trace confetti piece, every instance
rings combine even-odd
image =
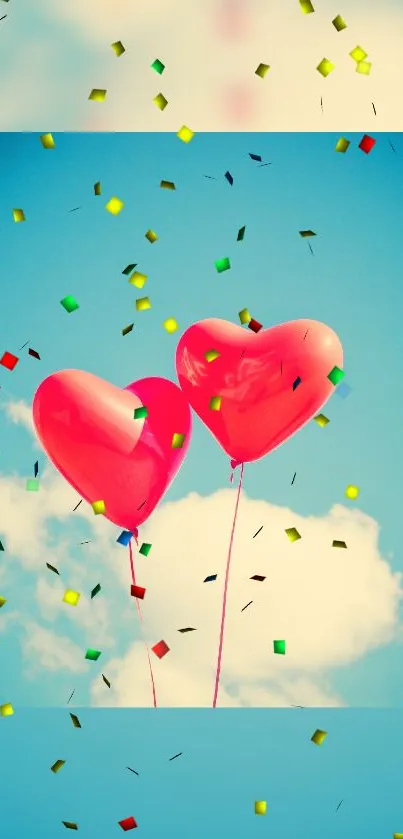
[[[54,573],[60,576],[58,569],[54,566],[49,563],[46,563],[46,567]]]
[[[129,276],[132,272],[137,266],[137,263],[133,263],[135,264],[128,264],[122,272],[123,275]]]
[[[163,111],[166,107],[168,105],[168,101],[161,92],[153,99],[153,102],[159,110]]]
[[[341,15],[337,15],[333,20],[332,23],[337,32],[339,32],[347,28],[347,25]]]
[[[344,371],[339,368],[340,367],[335,366],[330,372],[327,377],[332,384],[336,386],[343,378],[345,374]]]
[[[173,191],[177,189],[174,182],[172,182],[165,180],[161,180],[160,184],[160,188],[169,190]]]
[[[264,576],[258,575],[256,574],[249,578],[252,580],[262,582],[267,578]]]
[[[146,592],[146,589],[137,585],[131,585],[131,596],[135,597],[135,598],[143,600]]]
[[[119,826],[125,831],[128,831],[132,829],[137,828],[138,825],[133,816],[124,819],[118,822]]]
[[[205,357],[206,361],[210,363],[215,360],[220,356],[219,352],[213,349],[211,350],[210,350],[205,353]]]
[[[151,302],[149,297],[143,297],[145,298],[140,298],[136,299],[135,304],[137,312],[138,311],[145,311],[151,308]]]
[[[104,682],[109,689],[111,688],[111,683],[104,674],[101,674]]]
[[[316,234],[314,231],[310,230],[303,230],[299,231],[299,236],[300,234],[301,238],[307,238],[316,236]]]
[[[148,410],[146,406],[142,406],[140,407],[135,409],[133,415],[133,416],[135,420],[140,419],[144,419],[148,417]]]
[[[41,134],[40,139],[41,143],[44,149],[54,149],[55,147],[55,142],[52,134],[50,133],[46,133],[42,135]]]
[[[259,155],[251,153],[249,153],[249,157],[253,160],[261,163],[262,161],[262,157]]]
[[[151,64],[151,68],[161,76],[165,68],[165,66],[159,59],[155,59],[155,61]]]
[[[92,600],[100,591],[101,593],[101,586],[102,585],[98,584],[92,589],[90,596]]]
[[[240,228],[237,235],[237,240],[238,242],[243,241],[245,236],[246,226],[244,226]]]
[[[116,56],[116,57],[120,57],[121,55],[125,53],[126,50],[121,41],[118,41],[111,44],[111,48],[112,48]]]
[[[359,148],[366,154],[369,154],[376,142],[376,140],[370,136],[365,134],[359,144]]]
[[[156,644],[151,648],[155,655],[160,659],[161,659],[170,651],[165,641],[162,640]]]
[[[222,397],[218,396],[213,396],[210,400],[209,406],[210,410],[216,411],[220,411],[221,407],[221,405]]]
[[[230,261],[228,257],[227,257],[220,259],[215,262],[215,266],[218,273],[221,273],[225,271],[230,269],[231,267]]]
[[[29,348],[28,351],[29,356],[30,356],[36,359],[36,360],[40,360],[40,356],[38,352],[31,348]]]
[[[62,823],[67,829],[78,830],[79,828],[79,827],[78,823],[67,821],[62,821]]]
[[[177,630],[179,633],[184,634],[189,632],[196,631],[196,629],[192,627],[186,627]]]
[[[117,542],[122,545],[126,547],[128,546],[132,538],[132,533],[128,531],[124,530],[123,530],[117,539]]]
[[[377,115],[376,109],[374,104],[372,101],[371,105],[372,104],[373,111],[375,116]]]
[[[343,381],[337,389],[336,394],[337,395],[343,399],[345,399],[349,396],[351,392],[351,388],[349,385],[344,382]]]
[[[172,761],[180,756],[182,756],[183,753],[178,753],[173,756],[174,757],[169,758],[169,761]]]
[[[276,654],[285,655],[286,653],[286,641],[284,640],[274,640],[273,643],[273,652]]]
[[[354,500],[358,498],[360,491],[359,487],[355,485],[348,485],[346,488],[345,492],[345,496],[351,500]]]
[[[293,476],[293,478],[291,484],[292,485],[293,485],[295,480],[296,476],[297,473],[295,472]]]
[[[331,421],[323,414],[318,414],[318,415],[314,417],[314,421],[318,424],[319,427],[323,428]]]
[[[134,327],[134,323],[127,325],[122,331],[122,336],[124,336],[128,334],[132,331]]]
[[[95,196],[101,196],[101,182],[96,182],[93,187],[94,192]]]
[[[149,229],[146,233],[145,236],[146,239],[152,244],[158,240],[158,235],[153,231]]]
[[[255,333],[258,333],[262,328],[262,324],[256,321],[255,319],[251,318],[248,323],[247,325],[249,329]]]
[[[106,510],[106,506],[104,501],[102,500],[97,500],[99,501],[95,501],[91,504],[94,514],[97,515],[105,514]]]
[[[314,13],[314,8],[312,4],[311,0],[299,0],[302,13],[307,14]]]
[[[28,479],[26,483],[26,490],[30,492],[35,492],[39,491],[39,480],[37,479]]]
[[[73,512],[75,512],[81,504],[82,502],[82,498],[78,503],[73,510]]]
[[[369,76],[371,71],[372,65],[372,63],[367,61],[361,61],[356,63],[356,72],[363,75]],[[375,114],[376,116],[376,112],[375,110]]]
[[[285,529],[285,532],[288,538],[292,543],[301,539],[301,536],[298,531],[295,527],[291,527],[293,528],[289,528]]]
[[[218,575],[217,574],[213,574],[206,577],[203,581],[204,583],[211,582],[216,580]]]
[[[80,728],[82,727],[80,722],[78,716],[72,713],[70,713],[71,720],[74,727],[76,728]]]
[[[177,136],[181,141],[185,143],[189,143],[192,139],[194,137],[194,133],[191,129],[184,125],[183,125],[179,131],[178,130]]]
[[[238,315],[241,325],[247,325],[251,322],[252,318],[249,312],[245,307],[244,309],[239,312]]]
[[[124,206],[124,204],[117,196],[113,196],[105,206],[105,209],[112,215],[116,216],[120,213]]]
[[[50,768],[53,773],[57,774],[64,765],[65,765],[66,761],[64,760],[58,759]]]
[[[301,378],[298,376],[294,381],[292,385],[292,388],[293,392],[299,387],[302,382]]]
[[[347,545],[345,541],[341,540],[333,540],[332,545],[332,547],[337,548],[347,549]]]
[[[249,601],[241,610],[241,612],[242,612],[251,605],[252,605],[253,601]]]
[[[265,801],[255,801],[254,806],[254,811],[256,815],[265,815],[267,811],[267,802]]]
[[[171,446],[173,448],[182,448],[185,440],[185,436],[184,434],[174,433]]]
[[[322,745],[322,744],[327,736],[327,732],[317,729],[312,736],[311,739],[312,742],[319,746]]]
[[[232,186],[234,182],[234,179],[232,175],[228,170],[225,174],[225,177],[228,183]]]
[[[256,532],[253,536],[252,538],[254,538],[263,530],[263,526],[261,526]]]
[[[61,305],[65,309],[67,313],[71,313],[75,311],[79,308],[79,305],[75,298],[71,295],[68,295],[60,301]]]
[[[367,58],[367,54],[360,46],[356,46],[349,54],[353,60],[357,63],[361,62]]]
[[[10,716],[14,714],[14,710],[12,704],[10,703],[5,703],[7,704],[0,705],[0,716],[5,717]]]
[[[18,223],[19,222],[24,222],[26,219],[23,209],[19,208],[21,209],[14,209],[12,210],[14,222]]]
[[[264,64],[265,63],[260,63],[256,69],[255,74],[259,77],[263,79],[265,78],[267,74],[270,69],[270,65]]]
[[[179,327],[177,321],[173,318],[169,318],[163,322],[163,326],[167,332],[168,334],[172,334],[177,331]]]
[[[90,93],[88,98],[89,100],[101,103],[105,101],[107,93],[107,89],[92,89]]]
[[[93,661],[97,661],[101,655],[101,651],[98,651],[92,648],[88,648],[85,654],[85,659]]]
[[[148,556],[152,548],[152,544],[148,543],[143,543],[140,548],[139,551],[140,554],[146,557]]]
[[[335,65],[332,64],[327,58],[323,58],[322,60],[316,68],[319,73],[325,78],[335,69]]]
[[[345,153],[350,145],[350,141],[343,137],[340,137],[336,144],[335,149],[336,152]]]
[[[3,355],[0,360],[0,365],[11,371],[13,371],[20,359],[11,353],[6,351]]]
[[[143,288],[148,279],[148,275],[135,271],[128,279],[129,283],[139,289]]]
[[[72,590],[67,589],[63,597],[63,602],[64,602],[69,605],[73,606],[77,606],[78,603],[80,598],[80,593]]]
[[[75,691],[75,690],[74,688],[67,702],[67,704],[69,704],[74,695]]]
[[[7,601],[4,597],[0,596],[0,608],[2,608],[7,602]]]
[[[126,767],[129,771],[138,776],[139,776],[139,773],[135,770],[130,767]]]
[[[1,541],[0,539],[0,551],[3,552],[5,551],[5,549],[2,542]]]

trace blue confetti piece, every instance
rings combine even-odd
[[[128,546],[132,538],[133,534],[129,531],[123,530],[119,536],[117,540],[118,543],[124,546]]]

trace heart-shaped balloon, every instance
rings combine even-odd
[[[193,325],[181,336],[176,353],[176,369],[181,388],[195,411],[231,458],[239,463],[257,460],[276,448],[316,415],[334,391],[334,386],[328,377],[334,367],[343,368],[343,349],[337,336],[327,325],[311,320],[300,320],[280,325],[254,333],[239,326],[219,319],[207,319]]]
[[[166,491],[185,458],[191,435],[191,412],[183,393],[174,383],[162,378],[148,378],[129,385],[129,389],[121,389],[85,371],[65,370],[51,375],[42,382],[35,395],[33,403],[33,419],[38,436],[49,458],[57,469],[87,502],[103,501],[105,505],[105,516],[113,523],[132,532],[148,518]]]

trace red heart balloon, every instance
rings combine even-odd
[[[173,382],[160,378],[143,379],[123,390],[87,372],[72,370],[64,370],[51,375],[41,383],[34,397],[33,406],[34,425],[43,447],[56,468],[87,502],[103,501],[105,505],[105,516],[115,524],[132,532],[148,518],[165,492],[183,461],[189,445],[191,430],[191,415],[188,403],[180,389]],[[172,443],[174,434],[184,435],[183,447],[173,448]],[[134,410],[147,407],[147,418],[134,418]]]
[[[239,326],[219,319],[207,319],[193,325],[182,336],[177,347],[176,366],[179,383],[190,404],[230,457],[239,463],[257,460],[276,448],[316,415],[334,391],[334,386],[327,376],[334,367],[343,368],[343,349],[337,336],[327,325],[311,320],[297,320],[254,333]],[[213,397],[221,397],[220,410],[214,410],[209,406]],[[206,355],[213,350],[220,355],[213,360],[207,360]]]

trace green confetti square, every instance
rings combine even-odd
[[[340,367],[335,366],[330,372],[327,377],[331,383],[335,386],[340,382],[341,382],[345,375],[344,371],[339,368]]]
[[[285,655],[286,651],[286,641],[284,640],[274,640],[273,643],[273,650],[275,654]]]
[[[230,269],[231,267],[230,261],[228,257],[227,257],[220,259],[215,262],[215,266],[218,273],[221,273],[225,271]]]
[[[60,301],[64,309],[69,313],[71,313],[79,308],[79,304],[78,303],[72,295],[67,295],[64,299]]]
[[[245,236],[246,226],[244,226],[240,228],[238,232],[237,239],[238,242],[243,240]]]
[[[39,480],[37,479],[28,479],[26,483],[26,490],[30,492],[35,492],[39,491]]]
[[[143,543],[140,548],[139,551],[139,553],[147,557],[151,551],[152,545],[148,543]]]
[[[155,61],[151,64],[151,68],[161,76],[165,69],[165,66],[159,59],[155,59]]]
[[[93,599],[101,590],[101,585],[99,584],[97,584],[91,592],[91,599]]]
[[[85,659],[87,659],[93,661],[97,661],[101,655],[102,654],[101,652],[91,648],[90,648],[86,650]]]
[[[144,419],[148,417],[148,412],[147,407],[144,406],[139,408],[135,409],[134,414],[134,419]]]

